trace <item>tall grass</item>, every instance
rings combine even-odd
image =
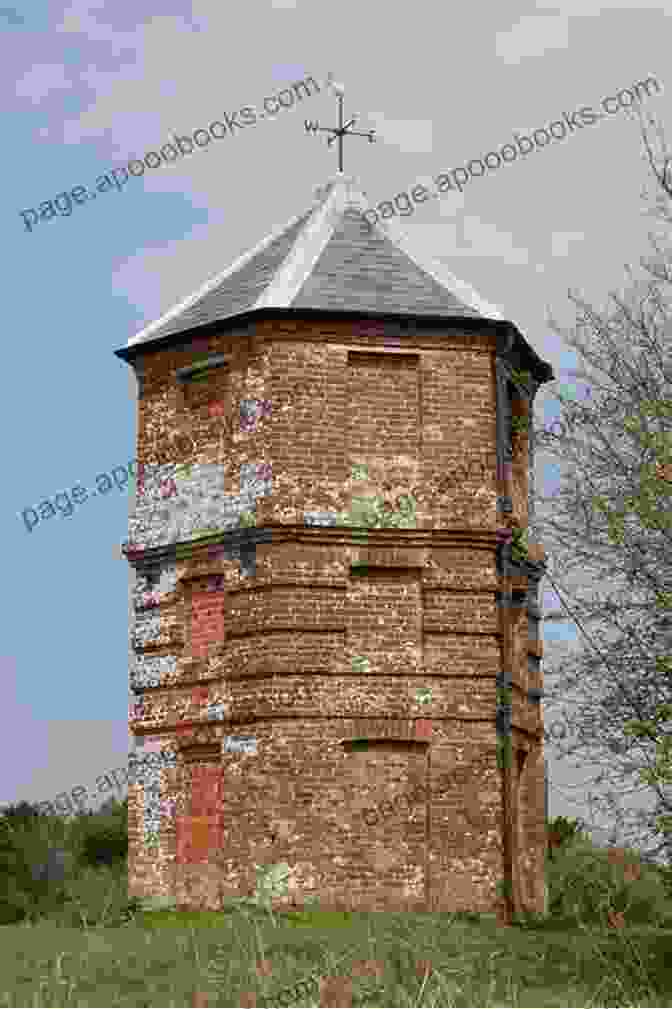
[[[373,1006],[672,1006],[672,903],[668,872],[640,863],[634,851],[596,849],[574,824],[557,820],[548,826],[553,841],[547,860],[548,914],[517,916],[513,928],[503,928],[493,915],[328,913],[315,907],[299,912],[273,911],[271,899],[287,879],[284,865],[259,875],[256,895],[218,912],[178,912],[127,898],[127,807],[125,803],[71,820],[31,815],[25,807],[0,820],[0,907],[4,916],[0,934],[0,1006],[368,1005]],[[55,850],[66,851],[68,858],[49,862]]]

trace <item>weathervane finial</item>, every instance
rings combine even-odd
[[[324,131],[332,134],[328,141],[328,147],[337,137],[339,145],[339,172],[343,173],[343,136],[348,135],[355,135],[367,137],[372,144],[375,140],[374,135],[375,131],[371,130],[366,133],[360,133],[351,129],[357,120],[354,116],[347,124],[343,124],[343,103],[344,85],[334,82],[330,73],[328,82],[338,97],[339,105],[339,128],[320,128],[317,121],[304,120],[306,132],[313,132]]]

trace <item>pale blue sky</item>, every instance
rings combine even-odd
[[[233,7],[213,2],[38,2],[23,0],[19,8],[0,8],[3,57],[0,64],[4,148],[2,193],[6,381],[2,401],[6,482],[2,505],[6,570],[0,667],[4,717],[0,742],[0,802],[47,799],[78,784],[93,788],[96,777],[125,763],[127,748],[129,574],[116,549],[127,533],[128,495],[115,489],[25,531],[21,511],[134,459],[136,420],[130,369],[112,354],[130,337],[311,202],[313,189],[335,173],[337,147],[304,131],[306,117],[334,126],[338,105],[324,85],[330,72],[346,86],[345,113],[358,116],[357,130],[375,129],[378,142],[347,141],[344,170],[356,175],[374,204],[511,142],[513,132],[529,133],[654,74],[662,91],[645,103],[663,122],[670,110],[664,79],[669,59],[669,1],[630,9],[618,3],[470,3],[457,8],[419,0],[404,12],[384,2],[253,0]],[[577,360],[546,323],[548,309],[565,325],[575,319],[566,289],[576,287],[599,306],[623,281],[623,266],[649,251],[639,189],[648,182],[636,124],[620,112],[469,183],[461,197],[450,195],[421,207],[405,222],[406,230],[513,320],[562,381]],[[322,93],[141,177],[26,232],[21,213],[106,172],[247,105],[254,106],[309,74],[322,86]],[[557,484],[557,476],[540,459],[536,481],[546,493]],[[580,813],[551,790],[551,813]],[[547,625],[546,644],[573,637],[564,627]],[[551,778],[558,788],[569,779],[562,766],[551,758]],[[547,423],[560,412],[547,402]]]

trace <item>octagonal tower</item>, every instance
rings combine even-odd
[[[339,174],[317,192],[311,206],[115,353],[133,367],[139,387],[136,502],[124,551],[134,575],[130,723],[135,742],[129,789],[129,894],[173,896],[180,906],[219,907],[223,898],[253,893],[256,865],[288,864],[290,871],[283,907],[318,895],[322,905],[352,909],[465,910],[544,910],[544,768],[537,588],[544,569],[542,547],[525,544],[533,455],[525,428],[536,390],[554,375],[514,326],[438,263],[416,253],[385,220],[370,227],[360,216],[370,206],[354,179]]]

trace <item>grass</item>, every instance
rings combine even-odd
[[[275,927],[261,921],[243,923],[239,915],[175,923],[175,916],[164,912],[166,928],[153,921],[108,928],[78,929],[47,921],[32,925],[4,926],[0,935],[0,1006],[192,1006],[196,992],[206,995],[201,1004],[232,1006],[253,1005],[315,1006],[328,1003],[320,998],[320,979],[341,979],[342,997],[331,1005],[350,1006],[672,1006],[671,978],[672,930],[641,926],[609,931],[585,931],[568,923],[555,923],[555,927],[500,927],[492,916],[468,921],[452,915],[358,914],[343,928],[314,919],[309,931],[280,923]]]
[[[625,863],[615,852],[596,851],[585,839],[574,839],[548,863],[549,915],[519,917],[511,928],[499,925],[495,915],[327,912],[318,910],[266,912],[254,907],[202,913],[139,909],[127,899],[125,858],[97,867],[80,865],[67,882],[65,900],[16,924],[0,926],[0,1007],[40,1006],[352,1006],[531,1007],[672,1006],[672,902],[656,868]]]

